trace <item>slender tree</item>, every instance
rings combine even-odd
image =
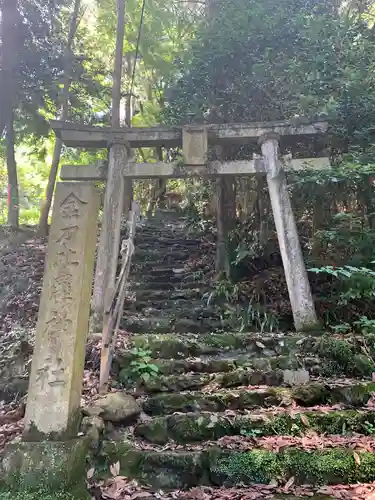
[[[0,137],[6,127],[6,159],[8,178],[8,224],[12,227],[16,228],[19,224],[19,193],[17,171],[17,166],[15,156],[14,111],[16,104],[18,89],[19,58],[21,39],[20,35],[21,31],[21,27],[18,0],[3,0],[2,4],[1,17],[2,21],[1,28],[1,51],[0,94]]]
[[[81,0],[75,0],[74,7],[70,23],[67,43],[64,55],[64,61],[63,84],[61,96],[61,120],[66,121],[69,114],[69,98],[71,78],[71,74],[74,54],[73,53],[73,44],[77,29]],[[48,218],[52,202],[53,193],[55,188],[57,174],[60,161],[62,146],[62,142],[60,138],[56,137],[51,166],[47,187],[41,210],[39,224],[39,231],[40,235],[45,236],[48,232]]]

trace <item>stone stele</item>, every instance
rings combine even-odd
[[[73,438],[77,435],[80,416],[80,403],[88,325],[97,231],[97,224],[100,195],[91,182],[63,183],[57,184],[49,237],[43,285],[36,332],[36,339],[31,371],[25,419],[24,439],[29,441],[62,440]]]

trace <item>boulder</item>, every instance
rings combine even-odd
[[[101,397],[93,402],[83,410],[84,414],[90,416],[100,416],[104,421],[119,422],[131,421],[137,418],[141,411],[141,408],[133,396],[130,395],[123,392],[111,392]]]

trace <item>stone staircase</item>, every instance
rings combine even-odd
[[[375,407],[373,399],[375,384],[372,380],[373,362],[360,346],[341,338],[324,334],[312,336],[295,333],[241,333],[224,331],[219,309],[207,306],[201,295],[211,290],[204,269],[192,269],[188,262],[201,256],[201,239],[199,234],[189,234],[182,218],[177,212],[163,212],[147,222],[137,231],[136,250],[131,278],[131,290],[134,295],[126,305],[121,327],[132,333],[131,340],[133,351],[125,350],[117,352],[114,376],[127,392],[135,395],[142,407],[142,412],[136,424],[131,427],[117,424],[113,438],[104,442],[101,453],[107,464],[120,461],[122,475],[134,478],[161,490],[193,487],[198,485],[225,486],[245,486],[256,482],[268,485],[271,499],[273,491],[286,484],[291,493],[295,486],[305,484],[315,485],[317,493],[323,485],[367,483],[375,481]],[[144,365],[155,364],[154,375],[135,382],[127,378],[130,363],[137,359],[137,352],[147,359]],[[335,498],[328,495],[313,498]]]

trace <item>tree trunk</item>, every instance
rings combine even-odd
[[[69,112],[69,95],[73,54],[72,47],[74,38],[77,30],[78,18],[81,2],[81,0],[75,0],[74,9],[71,20],[70,25],[67,44],[64,56],[64,65],[63,86],[61,100],[61,120],[66,122]],[[56,137],[52,161],[47,187],[41,210],[39,222],[39,235],[46,236],[48,232],[48,219],[55,187],[58,169],[60,161],[62,145],[61,139]]]
[[[163,178],[157,178],[153,181],[153,185],[150,191],[150,197],[148,206],[147,211],[147,217],[151,217],[152,214],[156,206],[160,208],[166,208],[166,202],[165,197],[167,185],[167,179]],[[157,146],[155,149],[155,154],[157,162],[163,162],[163,152],[161,146]]]
[[[1,18],[0,32],[1,38],[0,51],[0,137],[2,136],[5,128],[13,119],[13,112],[16,102],[18,84],[17,77],[19,63],[18,50],[19,44],[23,42],[18,39],[19,30],[17,29],[20,24],[20,19],[17,0],[4,0],[0,2],[1,10]]]
[[[129,51],[126,55],[126,67],[128,86],[128,92],[126,96],[125,107],[125,122],[127,127],[131,127],[131,123],[133,114],[132,103],[132,98],[130,85],[132,74],[132,59],[131,54]]]
[[[14,110],[17,98],[19,57],[18,48],[22,42],[19,38],[19,32],[20,18],[17,0],[3,0],[2,4],[1,17],[2,21],[1,28],[0,91],[0,138],[6,127],[6,158],[8,177],[8,224],[15,229],[19,226],[19,198],[17,168],[15,157],[14,118]]]
[[[231,262],[233,259],[233,254],[234,248],[230,241],[230,232],[235,228],[236,222],[236,201],[235,176],[219,176],[216,181],[217,203],[217,230],[218,228],[217,239],[216,268],[216,274],[223,274],[229,279],[231,275]]]
[[[123,53],[125,29],[125,0],[118,0],[117,34],[116,39],[115,62],[113,76],[112,99],[112,119],[111,121],[112,127],[120,127],[120,118],[121,96],[122,70],[123,62]]]
[[[8,178],[8,225],[13,228],[19,228],[19,192],[18,185],[17,166],[15,156],[15,141],[14,136],[13,113],[12,118],[6,126],[6,158]]]

